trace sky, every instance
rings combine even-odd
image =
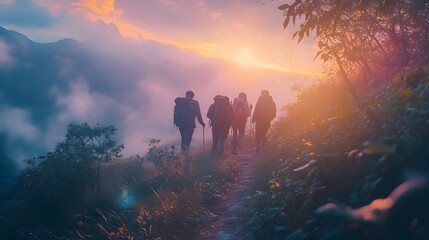
[[[145,41],[149,40],[173,46],[185,51],[192,51],[201,56],[221,59],[238,63],[245,66],[260,67],[299,73],[315,74],[320,73],[320,62],[313,62],[313,58],[317,48],[314,41],[308,41],[298,45],[291,38],[294,29],[283,30],[282,25],[283,19],[282,12],[276,8],[286,1],[256,0],[147,0],[143,1],[127,0],[70,0],[66,1],[50,0],[0,0],[0,24],[6,28],[16,30],[27,35],[33,40],[39,42],[50,42],[65,38],[72,38],[81,41],[97,41],[102,36],[115,39],[117,34],[129,41]]]
[[[119,130],[120,141],[125,145],[124,153],[128,155],[145,153],[148,139],[154,137],[162,139],[164,143],[179,140],[179,134],[172,124],[172,110],[175,97],[183,96],[186,90],[193,90],[202,110],[203,117],[216,94],[222,94],[233,98],[243,91],[247,93],[250,103],[255,103],[262,89],[268,89],[278,105],[278,110],[295,100],[295,93],[289,89],[296,85],[309,85],[321,75],[321,62],[312,60],[318,50],[314,39],[305,39],[299,44],[292,39],[293,29],[282,29],[283,15],[277,6],[290,1],[252,0],[89,0],[0,0],[0,26],[24,34],[33,41],[41,43],[51,43],[63,39],[74,39],[83,44],[96,56],[91,64],[91,74],[76,74],[67,59],[63,59],[61,80],[45,82],[45,96],[36,99],[48,98],[51,104],[35,106],[34,102],[18,105],[14,104],[21,96],[19,92],[14,96],[3,96],[0,106],[0,142],[10,158],[18,160],[52,150],[56,143],[64,139],[67,124],[71,122],[83,122],[107,124],[114,124]],[[0,40],[0,65],[20,65],[10,53],[11,47]],[[202,128],[197,126],[194,136],[195,147],[202,138]],[[30,90],[37,84],[27,79],[18,79]],[[205,130],[205,143],[210,143],[210,130]],[[46,116],[39,117],[44,107]],[[15,147],[20,142],[22,147]]]

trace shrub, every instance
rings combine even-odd
[[[331,234],[332,226],[339,226],[338,222],[323,222],[314,217],[314,211],[322,205],[329,202],[354,208],[363,207],[378,198],[385,198],[399,185],[404,181],[407,171],[429,174],[428,160],[429,131],[427,119],[429,119],[429,67],[417,67],[404,70],[402,74],[391,81],[374,86],[368,85],[356,85],[362,103],[375,116],[369,116],[367,111],[362,111],[360,106],[356,106],[340,87],[335,85],[321,85],[305,90],[300,94],[296,103],[287,107],[287,114],[275,124],[272,134],[275,142],[268,151],[261,162],[273,167],[264,171],[272,174],[266,174],[256,193],[247,198],[249,222],[247,232],[250,239],[258,239],[264,237],[268,239],[282,238],[301,228],[287,239],[319,239]],[[378,237],[382,228],[371,228],[366,225],[359,225],[359,231],[368,235],[355,235],[369,239]],[[338,229],[337,240],[347,238],[353,229],[341,225]]]

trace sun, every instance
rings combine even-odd
[[[256,57],[254,55],[251,49],[250,49],[246,47],[242,47],[244,48],[240,48],[239,50],[233,58],[233,61],[238,64],[245,67],[255,67],[258,65],[258,61]]]
[[[279,71],[284,71],[286,70],[282,67],[272,63],[268,63],[263,61],[255,55],[251,48],[245,47],[241,47],[232,58],[231,60],[235,63],[245,68],[269,69]]]

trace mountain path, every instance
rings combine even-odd
[[[257,157],[254,153],[256,149],[244,149],[238,152],[233,157],[238,162],[239,174],[237,179],[226,194],[227,199],[212,210],[214,215],[212,223],[201,231],[198,238],[194,240],[235,240],[242,239],[243,229],[245,224],[244,215],[244,208],[243,197],[245,197],[249,191],[250,186],[254,179],[254,174]]]

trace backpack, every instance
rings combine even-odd
[[[234,109],[235,117],[236,121],[237,121],[241,122],[246,120],[247,119],[247,115],[246,112],[244,108],[245,107],[244,105],[245,103],[243,102],[238,104],[237,104]]]
[[[175,99],[174,114],[174,124],[179,127],[188,124],[192,123],[192,99],[187,98],[183,97],[179,97]]]
[[[234,114],[231,110],[230,106],[229,99],[228,97],[223,96],[215,99],[215,108],[213,116],[214,117],[210,120],[212,121],[212,125],[217,126],[229,126],[231,123],[233,118],[233,114]]]

